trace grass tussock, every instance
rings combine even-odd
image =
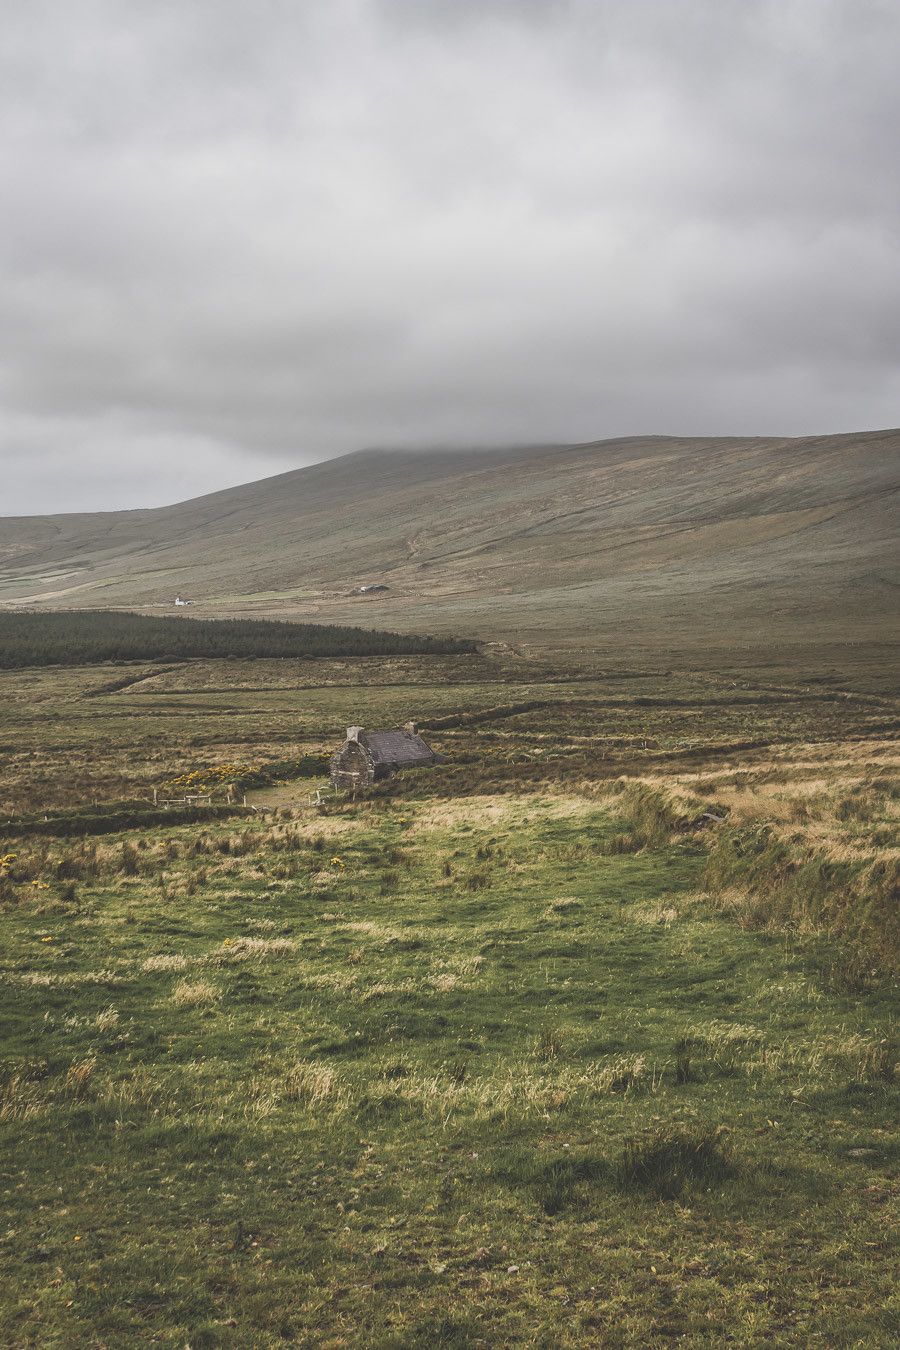
[[[626,826],[625,830],[613,836],[607,848],[612,855],[635,853],[644,849],[664,847],[672,837],[697,826],[705,809],[703,802],[689,794],[668,791],[658,785],[639,780],[624,782],[615,804],[615,815]]]
[[[36,1114],[44,1107],[45,1096],[40,1084],[26,1071],[0,1073],[0,1122],[24,1121]]]
[[[618,1169],[618,1179],[623,1188],[648,1192],[655,1198],[663,1200],[681,1199],[694,1192],[708,1191],[720,1185],[736,1173],[722,1132],[717,1130],[675,1128],[661,1128],[630,1141],[623,1150]]]
[[[209,957],[210,964],[219,965],[230,965],[248,961],[262,961],[287,957],[294,953],[297,948],[296,942],[288,938],[268,938],[244,936],[232,939],[226,939]]]
[[[0,1107],[5,1204],[3,1344],[441,1345],[758,1344],[891,1344],[889,1218],[896,1185],[898,1047],[888,987],[871,981],[872,958],[856,955],[856,930],[886,932],[882,909],[865,918],[864,884],[887,893],[895,812],[887,706],[748,690],[728,679],[630,674],[616,683],[554,679],[538,692],[425,680],[352,666],[197,664],[85,700],[105,672],[7,673],[1,801],[41,817],[48,803],[124,803],[199,767],[282,763],[299,748],[320,759],[344,725],[487,712],[444,729],[438,770],[389,778],[365,801],[316,803],[283,781],[250,817],[108,821],[105,836],[17,835],[3,816]],[[529,710],[498,717],[500,697]]]
[[[842,1038],[837,1042],[824,1044],[821,1051],[829,1060],[847,1074],[849,1080],[854,1083],[867,1086],[893,1086],[900,1077],[900,1042],[894,1037],[873,1037],[856,1034]]]
[[[338,1078],[334,1070],[328,1065],[313,1063],[298,1063],[291,1068],[285,1076],[282,1095],[284,1100],[315,1107],[327,1101],[334,1101],[338,1094]]]
[[[186,970],[189,964],[188,958],[181,954],[172,954],[160,953],[145,958],[141,964],[141,969],[148,973],[168,973]]]
[[[604,1160],[589,1156],[580,1158],[558,1157],[538,1168],[533,1183],[535,1198],[543,1213],[553,1218],[573,1210],[582,1213],[589,1212],[592,1206],[596,1204],[598,1187],[608,1181],[609,1169]]]
[[[185,1008],[196,1007],[209,1007],[216,1003],[221,997],[221,990],[211,982],[200,980],[193,981],[183,980],[177,983],[172,993],[172,1000],[177,1006]]]
[[[840,861],[814,848],[804,839],[790,840],[766,824],[720,834],[709,854],[703,879],[711,895],[748,927],[820,934],[835,938],[845,951],[845,969],[886,974],[900,970],[900,910],[895,899],[900,891],[900,862],[892,858]]]
[[[66,1072],[63,1092],[73,1100],[84,1101],[90,1094],[93,1080],[97,1065],[96,1057],[91,1057],[82,1061],[72,1064]]]

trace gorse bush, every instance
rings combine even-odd
[[[80,665],[108,661],[179,660],[205,658],[367,656],[426,654],[455,654],[475,651],[476,643],[466,639],[408,635],[336,625],[307,624],[267,620],[204,620],[91,610],[70,612],[0,614],[0,668],[57,665]]]

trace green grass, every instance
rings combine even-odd
[[[792,843],[779,836],[770,826],[757,824],[750,828],[719,832],[704,874],[704,882],[712,891],[728,893],[738,887],[739,902],[730,904],[748,924],[776,929],[791,926],[805,931],[826,930],[835,936],[843,953],[845,977],[864,985],[867,977],[900,972],[900,860],[895,849],[889,856],[839,859],[806,847],[802,837]],[[889,826],[881,842],[887,844],[896,841],[896,827]]]
[[[563,669],[506,655],[314,661],[199,662],[169,670],[86,668],[3,673],[0,774],[0,881],[0,1264],[0,1343],[12,1346],[451,1346],[740,1345],[889,1346],[898,1336],[890,1246],[898,1183],[896,992],[884,961],[856,970],[858,939],[870,958],[890,896],[869,886],[896,855],[895,708],[870,670],[853,693],[829,677],[803,682],[787,673]],[[388,727],[412,718],[436,728],[427,736],[448,758],[438,771],[392,779],[365,802],[312,807],[298,766],[323,763],[349,723]],[[150,814],[137,830],[122,806],[152,812],[152,791],[187,773],[231,766],[277,781],[278,811],[185,823]],[[62,829],[88,815],[114,832],[70,839]]]
[[[201,852],[190,829],[130,836],[137,875],[113,871],[20,899],[4,913],[2,1162],[5,1343],[12,1345],[351,1346],[686,1344],[889,1345],[896,1333],[896,1291],[887,1257],[897,1155],[890,990],[843,996],[828,985],[817,946],[739,928],[697,892],[705,857],[698,838],[673,836],[633,854],[609,851],[628,822],[609,806],[547,790],[539,796],[365,804],[259,827],[245,852],[233,821],[209,825]]]

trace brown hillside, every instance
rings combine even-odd
[[[0,519],[0,604],[34,607],[169,607],[177,591],[195,600],[192,616],[259,615],[312,618],[504,639],[649,649],[877,641],[890,637],[896,608],[896,496],[900,472],[900,430],[795,439],[638,437],[574,446],[479,452],[363,452],[159,510]],[[389,590],[366,597],[353,593],[365,583],[383,583]]]

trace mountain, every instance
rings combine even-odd
[[[483,451],[365,451],[175,505],[151,510],[0,519],[0,606],[171,609],[176,593],[193,600],[196,616],[259,615],[302,618],[600,650],[654,650],[885,641],[897,603],[896,557],[900,430],[789,439],[633,437],[586,444]],[[364,585],[387,587],[360,595]]]

